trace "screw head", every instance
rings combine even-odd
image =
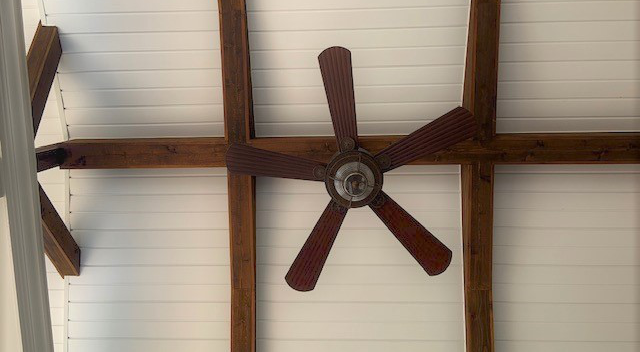
[[[354,150],[356,145],[354,140],[352,138],[348,137],[345,137],[341,139],[340,143],[340,147],[341,151],[349,151]]]
[[[383,206],[386,200],[386,197],[381,193],[379,193],[373,200],[369,205],[375,208],[379,208]]]
[[[377,163],[379,164],[380,168],[384,170],[389,168],[391,165],[391,161],[390,157],[386,154],[382,154],[384,155],[377,156],[376,159]]]
[[[313,174],[315,178],[319,180],[323,180],[324,179],[326,174],[326,170],[325,167],[321,166],[316,166],[313,170]]]

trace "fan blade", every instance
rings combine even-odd
[[[440,274],[449,266],[452,256],[451,250],[442,243],[432,234],[385,193],[381,191],[379,197],[370,206],[374,212],[423,268],[431,276]]]
[[[376,157],[383,165],[384,171],[388,171],[413,161],[425,155],[437,152],[475,135],[477,126],[473,115],[467,110],[461,107],[457,107],[435,120],[410,134],[379,152]]]
[[[348,209],[341,206],[332,200],[327,206],[295,260],[291,266],[285,278],[290,287],[299,291],[309,291],[314,289],[338,232],[341,225],[346,215]]]
[[[357,148],[357,129],[353,79],[352,72],[351,55],[350,51],[342,47],[332,47],[323,51],[318,57],[334,130],[340,151],[344,151]],[[353,143],[349,140],[345,141],[347,137],[351,139]]]
[[[319,181],[323,181],[326,165],[318,162],[302,158],[260,149],[241,144],[232,144],[227,151],[226,156],[226,163],[228,170],[235,173],[244,174],[255,176],[262,176],[286,178]]]

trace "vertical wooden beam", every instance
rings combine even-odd
[[[500,0],[471,0],[466,63],[464,85],[463,106],[473,113],[478,120],[479,128],[477,139],[483,142],[491,140],[496,132],[496,110],[498,67],[498,59],[500,16]]]
[[[235,174],[228,171],[228,191],[230,234],[231,274],[231,352],[254,352],[256,347],[256,300],[255,207],[255,177]],[[225,116],[225,136],[228,143],[247,143],[253,136],[252,99],[246,5],[244,0],[219,0],[223,87],[223,96]]]
[[[62,51],[57,27],[49,26],[43,26],[39,23],[35,34],[27,55],[28,74],[32,106],[32,112],[34,135],[36,134],[41,120],[44,109],[54,78],[60,59]]]
[[[39,192],[40,198],[44,246],[45,252],[62,277],[69,275],[74,276],[79,275],[80,269],[80,249],[73,238],[41,186],[39,184]]]
[[[476,162],[472,164],[462,165],[462,219],[464,270],[465,313],[467,352],[489,352],[494,351],[492,283],[492,244],[493,222],[493,196],[494,168],[493,164],[482,162]]]
[[[476,161],[467,165],[462,165],[462,194],[465,300],[466,344],[468,352],[494,352],[492,281],[493,190],[494,166],[491,162]],[[463,105],[475,115],[479,127],[476,139],[483,145],[489,144],[496,134],[496,112],[500,15],[500,0],[471,0],[463,99]]]

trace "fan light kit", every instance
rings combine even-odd
[[[452,253],[449,249],[383,191],[384,173],[422,157],[442,150],[475,135],[476,123],[472,114],[464,108],[458,107],[389,146],[374,155],[360,146],[358,140],[351,60],[351,51],[341,47],[332,47],[323,51],[318,57],[339,152],[326,164],[307,159],[269,151],[242,144],[232,144],[227,151],[226,159],[227,167],[231,172],[250,175],[298,179],[324,182],[331,199],[285,277],[288,284],[298,291],[309,291],[314,289],[348,209],[369,206],[413,257],[429,275],[439,275],[450,265]]]

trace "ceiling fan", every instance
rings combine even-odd
[[[231,172],[250,175],[289,178],[324,182],[331,199],[286,275],[286,282],[297,291],[309,291],[314,289],[348,209],[368,205],[429,275],[439,275],[450,265],[452,253],[449,249],[382,190],[384,173],[415,160],[425,155],[437,152],[473,136],[476,130],[476,123],[472,114],[459,106],[374,155],[360,147],[358,140],[351,58],[350,50],[340,47],[332,47],[323,51],[318,57],[339,152],[335,154],[328,164],[256,148],[241,144],[231,144],[226,155],[226,165]]]

